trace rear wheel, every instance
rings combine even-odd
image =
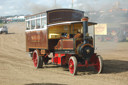
[[[72,56],[71,58],[70,56],[69,63],[69,70],[72,75],[76,75],[77,73],[77,61],[76,57]]]
[[[101,61],[103,61],[101,56],[99,55],[96,56],[95,64],[97,65],[94,66],[96,70],[96,71],[98,74],[102,72],[103,64],[103,62]]]
[[[32,57],[34,65],[36,68],[42,68],[43,64],[43,60],[42,56],[38,56],[38,52],[35,50],[33,53],[33,59]]]

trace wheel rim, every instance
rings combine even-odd
[[[72,59],[70,59],[69,62],[69,70],[72,75],[74,72],[74,63]]]
[[[99,73],[100,70],[100,62],[98,56],[96,59],[96,63],[95,68]]]
[[[37,67],[37,55],[34,51],[33,60],[34,66]]]

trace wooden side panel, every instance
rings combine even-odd
[[[59,40],[59,41],[56,46],[55,49],[58,50],[73,50],[73,38],[71,39],[63,39]]]
[[[68,49],[73,50],[73,39],[63,39],[63,41],[62,39],[63,49],[67,50]]]
[[[26,51],[29,51],[29,48],[35,48],[33,49],[39,48],[44,49],[48,49],[48,40],[47,33],[47,29],[42,29],[44,30],[31,31],[27,31],[26,34]]]

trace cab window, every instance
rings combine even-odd
[[[41,19],[37,19],[36,24],[36,29],[40,29],[40,23],[41,25],[40,20]]]
[[[27,26],[26,30],[30,30],[30,21],[27,21]]]
[[[43,29],[46,25],[46,16],[45,18],[41,18],[41,26]]]
[[[32,20],[31,23],[31,29],[35,29],[35,20]]]

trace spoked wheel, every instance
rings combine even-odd
[[[35,50],[33,53],[33,62],[35,67],[38,68],[42,68],[43,64],[43,60],[42,56],[38,56],[38,52]]]
[[[77,73],[77,61],[76,57],[72,57],[74,56],[70,57],[69,62],[69,70],[72,75],[76,75]]]
[[[94,66],[98,74],[102,72],[103,65],[102,61],[103,61],[101,56],[99,55],[97,55],[96,58],[95,63],[97,64]]]

